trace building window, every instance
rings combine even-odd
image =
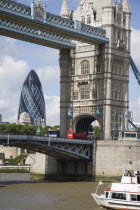
[[[96,12],[93,13],[94,17],[94,21],[96,21]]]
[[[118,74],[122,74],[122,70],[120,65],[119,67],[119,68],[118,72],[119,70]]]
[[[81,64],[81,74],[89,74],[90,72],[90,65],[89,61],[82,61]]]
[[[74,91],[73,94],[73,100],[78,100],[78,91]]]
[[[81,22],[84,23],[85,23],[85,16],[82,16],[81,18]]]
[[[99,73],[101,72],[101,61],[100,54],[98,57],[96,54],[95,59],[95,64],[96,72]]]
[[[124,14],[123,19],[123,23],[125,27],[126,24],[126,16]]]
[[[121,14],[117,14],[117,20],[118,24],[121,24]]]
[[[112,99],[114,99],[114,91],[112,91]]]
[[[89,86],[85,86],[87,87],[82,87],[81,90],[81,99],[90,99],[90,91]]]
[[[97,85],[95,83],[93,86],[93,98],[96,99],[97,99]]]
[[[119,93],[119,100],[121,100],[122,99],[121,94],[121,90]]]
[[[91,15],[87,15],[87,24],[91,24]]]
[[[118,96],[117,89],[114,93],[114,99],[117,100],[118,98]]]
[[[98,61],[97,66],[97,73],[100,73],[101,71],[100,63]]]
[[[117,36],[117,37],[120,41],[121,37],[121,33],[122,32],[118,31]]]

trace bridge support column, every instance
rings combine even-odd
[[[66,137],[67,130],[69,130],[71,126],[71,130],[72,128],[72,124],[71,120],[68,116],[68,109],[72,109],[73,104],[72,101],[71,95],[73,87],[73,72],[75,63],[74,58],[74,50],[64,49],[62,50],[60,50],[60,68],[61,72],[60,79],[60,137]]]

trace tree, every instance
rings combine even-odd
[[[93,128],[94,134],[94,138],[95,140],[99,140],[100,138],[100,128],[98,126],[94,126]]]

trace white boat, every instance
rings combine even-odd
[[[119,209],[128,210],[126,209],[135,210],[140,210],[140,171],[134,170],[124,170],[122,178],[120,183],[113,183],[105,190],[104,194],[91,193],[91,194],[97,203],[101,208],[110,209]]]

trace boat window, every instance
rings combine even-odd
[[[140,184],[140,176],[138,176],[137,179],[137,183]]]
[[[131,194],[131,200],[133,201],[137,201],[137,195],[133,194]]]
[[[109,192],[106,192],[106,198],[108,198],[109,194]]]
[[[134,171],[132,170],[126,170],[124,174],[124,176],[134,176]]]
[[[131,193],[131,197],[130,195],[132,201],[140,201],[140,195],[132,194]]]
[[[140,195],[137,195],[137,201],[140,201]]]
[[[117,199],[127,200],[126,199],[126,194],[122,193],[112,193],[112,198]]]

